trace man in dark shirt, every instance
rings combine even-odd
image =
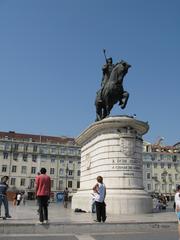
[[[64,191],[64,206],[66,209],[68,204],[69,192],[67,186],[66,189]]]
[[[0,205],[1,207],[2,203],[4,204],[5,212],[5,217],[2,217],[4,218],[2,219],[11,218],[10,214],[9,213],[9,207],[6,193],[8,188],[8,186],[7,182],[9,178],[8,176],[3,176],[5,177],[2,177],[0,184]]]

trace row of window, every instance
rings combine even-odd
[[[143,154],[143,158],[144,160],[157,161],[171,161],[176,162],[178,159],[178,155],[174,155],[162,154],[159,155],[150,153],[148,154]]]
[[[67,175],[72,176],[73,174],[73,170],[66,169],[60,168],[59,171],[59,175],[64,175],[62,174],[67,173]],[[21,172],[22,174],[26,174],[27,172],[27,166],[21,166]],[[8,166],[6,165],[2,165],[2,171],[3,173],[7,172],[8,168]],[[37,172],[37,168],[35,167],[31,167],[31,172],[32,174],[36,174]],[[17,172],[17,167],[16,165],[12,165],[11,172],[15,172],[13,173]],[[50,174],[55,174],[55,168],[50,168]],[[80,170],[77,170],[77,176],[80,176]]]
[[[18,161],[18,156],[20,160],[20,157],[22,157],[22,160],[26,162],[27,160],[28,162],[28,158],[31,157],[33,162],[37,162],[37,159],[38,155],[34,154],[33,155],[25,153],[23,154],[21,154],[14,152],[12,155],[13,160]],[[43,155],[39,155],[39,156],[41,160],[42,161],[46,161],[50,159],[50,160],[52,163],[56,161],[56,157],[55,156]],[[8,159],[11,155],[11,154],[5,151],[3,153],[3,157],[4,159]],[[60,159],[60,163],[64,163],[65,161],[64,159]],[[73,160],[69,160],[70,165],[72,162],[73,164]],[[78,161],[78,164],[80,164],[80,161]]]
[[[16,151],[20,150],[26,152],[29,150],[33,151],[34,152],[38,152],[46,154],[50,153],[53,154],[71,155],[80,155],[80,149],[75,148],[71,148],[59,147],[58,145],[58,147],[46,145],[45,146],[39,145],[34,145],[14,143],[13,144],[9,143],[4,143],[6,144],[1,143],[0,145],[0,149],[2,149],[6,151]]]
[[[161,192],[161,191],[165,193],[165,192],[168,193],[174,193],[173,185],[171,184],[160,184],[162,185],[158,184],[155,184],[154,189],[155,192]],[[153,188],[152,184],[148,183],[146,187],[146,188],[148,191],[152,191],[153,189]]]
[[[21,155],[18,153],[14,152],[12,155],[12,159],[16,161],[19,159],[17,158]],[[8,159],[11,155],[11,154],[5,151],[3,153],[3,157],[4,159]],[[22,154],[22,159],[23,161],[27,161],[28,159],[28,154]],[[33,162],[36,162],[37,160],[37,155],[30,155],[32,159]]]
[[[178,179],[178,174],[174,174],[174,175],[166,173],[160,173],[162,174],[155,173],[153,177],[155,180],[158,179],[159,175],[160,175],[160,177],[162,180],[167,179],[171,180],[172,179],[178,180],[179,178]],[[151,173],[147,172],[146,175],[146,179],[150,180],[151,178]]]
[[[167,163],[169,164],[161,163],[156,163],[150,164],[152,163],[146,163],[146,168],[150,168],[152,165],[155,169],[156,168],[159,166],[162,168],[165,168],[167,165],[168,170],[169,169],[173,167],[176,167],[176,164]]]
[[[21,173],[22,173],[26,174],[27,172],[27,166],[21,166]],[[6,165],[2,165],[2,172],[5,172],[3,173],[7,172],[8,166]],[[13,173],[17,172],[17,166],[16,165],[12,165],[11,172],[15,172]],[[31,173],[34,174],[36,173],[36,167],[31,167]]]
[[[34,189],[35,187],[35,179],[30,179],[28,187],[30,189]],[[26,187],[26,182],[27,184],[28,179],[22,178],[20,180],[20,186],[22,187]],[[62,180],[59,180],[59,186],[57,186],[58,189],[61,190],[59,189],[64,189],[64,185],[66,182]],[[13,177],[11,178],[10,179],[10,185],[15,186],[16,184],[16,182],[17,178]],[[68,188],[72,188],[73,186],[73,182],[70,180],[67,181],[67,186]],[[55,183],[54,180],[51,180],[51,186],[52,188],[56,187],[54,183]],[[75,187],[80,188],[80,183],[81,182],[77,181],[77,186]]]

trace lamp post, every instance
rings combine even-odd
[[[165,185],[165,194],[167,194],[167,181],[166,176],[167,178],[168,173],[166,169],[164,169],[163,174],[163,178]]]
[[[66,170],[66,189],[67,187],[67,182],[69,167],[68,169],[68,165],[67,163]]]

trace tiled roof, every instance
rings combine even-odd
[[[56,143],[65,144],[69,143],[73,144],[75,143],[75,139],[74,138],[64,137],[51,136],[39,135],[29,134],[17,133],[13,131],[8,131],[10,132],[0,132],[0,139],[4,139],[5,138],[17,140],[22,141],[30,141],[34,142],[49,143],[53,143],[58,144]]]
[[[175,152],[179,151],[179,148],[175,146],[164,146],[156,144],[150,144],[153,150],[158,150],[162,152]]]

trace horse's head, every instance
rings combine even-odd
[[[132,66],[126,62],[127,61],[122,60],[118,63],[121,64],[124,68],[125,69],[127,70]]]
[[[121,61],[117,63],[114,67],[110,77],[110,80],[114,82],[121,82],[123,81],[123,77],[127,74],[128,70],[131,66],[131,65],[126,62],[127,61],[122,60]]]

